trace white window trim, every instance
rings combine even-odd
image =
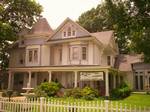
[[[39,59],[39,49],[37,48],[29,48],[31,49],[27,49],[27,62],[31,64],[35,64],[38,63]],[[29,58],[29,51],[32,51],[32,61],[30,63]],[[37,61],[35,61],[34,56],[34,50],[37,50]]]
[[[88,46],[86,45],[71,45],[70,48],[70,54],[69,52],[70,58],[69,56],[70,60],[74,61],[78,60],[76,61],[87,61],[88,59]],[[73,48],[76,47],[78,48],[78,59],[73,59]],[[86,59],[84,60],[82,56],[82,47],[86,47]]]
[[[68,36],[68,32],[67,29],[68,31],[67,27],[66,29],[62,31],[62,37],[65,38],[69,38],[76,37],[76,29],[71,27],[71,36]],[[73,35],[73,31],[75,31],[75,35]],[[64,36],[64,32],[66,32],[66,36]]]

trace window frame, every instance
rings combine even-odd
[[[75,28],[74,28],[71,26],[70,26],[66,28],[62,33],[63,38],[74,37],[76,37],[76,32]]]
[[[87,51],[87,46],[81,46],[81,60],[88,60],[87,59],[87,53],[88,49]],[[86,48],[85,53],[83,53],[83,48]],[[85,55],[85,59],[84,58]],[[83,57],[83,55],[84,55],[84,56]]]
[[[38,48],[31,48],[33,49],[28,49],[28,63],[38,63],[38,59],[39,57],[38,54],[39,56],[38,51],[39,51]],[[30,59],[31,57],[31,61]],[[31,53],[31,54],[30,55],[30,53]],[[36,54],[36,55],[35,56],[35,54]]]

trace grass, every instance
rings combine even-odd
[[[137,93],[135,94],[133,94],[127,98],[123,100],[119,100],[120,103],[125,103],[130,105],[131,103],[131,105],[142,106],[150,107],[150,95],[145,94],[141,94]]]
[[[88,108],[88,107],[92,106],[90,105],[97,107],[97,105],[101,105],[101,101],[104,101],[104,99],[100,98],[90,101],[89,101],[82,99],[65,98],[51,98],[47,99],[50,100],[50,101],[55,103],[53,104],[58,104],[59,106],[55,107],[57,106],[53,105],[45,107],[45,108],[47,111],[48,112],[66,112],[68,108],[68,106],[66,107],[63,106],[66,105],[71,105],[69,106],[76,104],[80,106],[84,105],[87,108],[78,109],[78,111],[76,112],[100,112],[100,110]],[[127,98],[123,100],[118,100],[112,101],[112,104],[114,108],[117,101],[118,102],[124,104],[122,105],[126,104],[128,109],[130,104],[131,106],[132,104],[132,108],[134,105],[138,106],[145,107],[143,106],[150,107],[150,95],[142,94],[133,94]],[[40,110],[38,109],[40,109],[39,105],[37,106],[32,106],[32,108],[28,108],[31,110],[26,109],[29,110],[26,112],[40,112]],[[13,105],[13,110],[17,110],[18,108],[20,111],[20,104],[18,103],[17,105]],[[7,104],[6,107],[6,109],[7,107],[9,111],[11,107],[10,108]],[[103,105],[104,107],[104,102]],[[43,103],[45,103],[44,101]],[[59,101],[59,105],[58,103]]]
[[[137,93],[135,94],[130,94],[132,95],[122,100],[112,100],[112,101],[115,105],[116,102],[129,105],[136,106],[134,105],[139,106],[143,106],[141,107],[147,106],[145,107],[150,107],[150,95]],[[92,101],[87,101],[83,99],[79,99],[67,98],[49,98],[52,100],[57,100],[55,101],[59,100],[60,102],[60,100],[65,102],[66,101],[72,102],[76,101],[83,102],[93,102],[98,101],[99,102],[105,99],[99,98]]]

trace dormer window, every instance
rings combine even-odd
[[[75,37],[76,36],[76,32],[74,27],[68,27],[67,29],[63,31],[63,34],[62,34],[64,38],[69,37]]]

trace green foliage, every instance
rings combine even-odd
[[[133,52],[140,53],[144,53],[144,56],[145,62],[150,62],[150,51],[149,53],[150,45],[149,46],[150,40],[149,38],[150,34],[150,14],[149,16],[150,11],[149,9],[150,5],[150,1],[148,0],[104,0],[106,1],[101,4],[96,7],[98,8],[94,8],[84,13],[80,16],[78,21],[80,25],[87,29],[88,31],[93,32],[109,30],[114,30],[117,42],[118,42],[119,49],[120,53],[128,53]]]
[[[4,1],[0,2],[0,67],[1,65],[2,69],[6,69],[8,66],[8,57],[9,59],[8,47],[11,43],[17,39],[17,33],[23,28],[27,27],[27,28],[31,27],[34,22],[39,18],[42,11],[42,6],[34,1],[35,0],[2,0]]]
[[[58,83],[54,82],[48,83],[50,82],[43,82],[45,83],[41,83],[41,85],[37,86],[34,91],[37,97],[42,97],[40,96],[47,97],[45,96],[51,97],[55,96],[60,89],[61,89],[61,85]]]
[[[114,89],[111,91],[111,95],[110,95],[112,99],[122,99],[127,97],[130,96],[131,92],[131,90],[129,86],[124,82],[118,87],[119,88]]]
[[[98,98],[98,91],[94,89],[89,87],[86,87],[82,89],[80,88],[75,88],[67,90],[66,89],[65,96],[67,97],[80,98],[82,98],[86,100],[92,100],[96,98],[97,96]]]
[[[98,91],[94,89],[89,87],[85,87],[85,89],[84,87],[82,91],[83,99],[89,100],[92,100],[97,97],[98,97]]]
[[[65,91],[65,97],[70,97],[77,98],[81,98],[82,96],[82,89],[78,88],[72,88],[74,89],[69,89]]]

